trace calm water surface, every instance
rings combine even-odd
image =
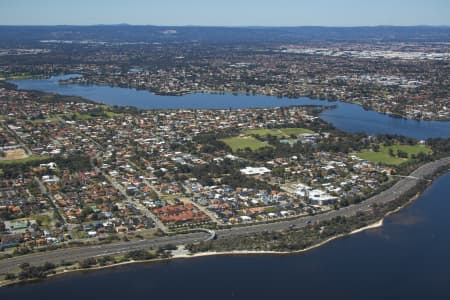
[[[190,94],[182,96],[164,96],[156,95],[147,91],[124,88],[95,85],[60,85],[58,81],[75,75],[54,76],[48,79],[36,79],[16,80],[11,82],[17,84],[20,89],[31,90],[37,90],[62,94],[80,96],[92,100],[112,105],[124,105],[133,106],[144,109],[213,109],[277,107],[295,105],[322,105],[326,106],[337,105],[336,109],[325,111],[320,117],[342,130],[353,132],[365,132],[369,134],[399,134],[422,139],[434,137],[450,137],[450,122],[422,121],[408,120],[392,117],[372,111],[366,111],[361,106],[338,101],[331,102],[305,98],[292,99],[258,95],[254,96],[226,94]]]
[[[211,257],[147,264],[134,265],[94,272],[79,273],[62,276],[46,281],[4,288],[0,288],[0,299],[128,299],[221,299],[449,299],[450,291],[450,196],[450,172],[436,181],[415,203],[398,213],[387,218],[383,227],[332,242],[308,253],[283,256],[264,255]],[[60,77],[14,81],[22,89],[33,89],[69,95],[75,95],[113,105],[129,105],[147,109],[190,108],[241,108],[282,106],[308,104],[330,105],[337,104],[337,109],[324,111],[322,118],[345,131],[363,131],[370,134],[381,133],[396,133],[418,138],[439,137],[450,137],[450,122],[420,122],[394,118],[371,111],[365,111],[360,106],[339,102],[326,102],[304,98],[298,99],[282,99],[264,96],[190,94],[180,97],[155,95],[146,91],[102,86],[58,85]]]
[[[71,274],[36,283],[0,288],[1,299],[167,299],[352,299],[447,299],[450,294],[450,200],[450,173],[441,177],[414,203],[400,212],[387,218],[383,227],[331,242],[324,246],[306,253],[281,256],[263,255],[211,257],[172,261],[165,263],[140,264],[93,272]]]

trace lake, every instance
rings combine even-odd
[[[150,263],[124,266],[100,271],[69,274],[40,282],[0,288],[0,299],[154,299],[338,299],[447,299],[450,294],[450,198],[450,172],[435,181],[415,203],[385,219],[385,226],[331,242],[326,245],[306,253],[279,256],[273,255],[225,256],[177,260],[164,263]]]
[[[293,99],[259,95],[227,94],[201,94],[197,93],[180,96],[161,96],[144,90],[96,85],[59,85],[59,80],[77,76],[73,75],[56,76],[45,79],[35,79],[15,80],[9,81],[17,85],[19,89],[30,90],[37,90],[68,95],[74,95],[111,105],[128,106],[133,106],[143,109],[225,109],[262,108],[298,105],[317,105],[326,106],[337,105],[336,109],[327,110],[321,114],[321,118],[342,130],[350,132],[365,132],[369,134],[397,134],[422,139],[437,137],[450,137],[450,122],[432,121],[419,121],[402,119],[393,117],[373,111],[365,110],[359,105],[336,101],[323,101],[315,99],[303,98]]]

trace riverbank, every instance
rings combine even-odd
[[[307,98],[281,98],[274,96],[253,95],[226,93],[209,94],[204,92],[197,94],[190,93],[182,96],[160,96],[145,90],[137,90],[128,87],[124,88],[105,85],[60,85],[59,80],[71,75],[53,77],[46,79],[39,79],[17,80],[10,82],[15,84],[19,90],[35,90],[63,95],[74,95],[105,104],[123,106],[133,106],[139,109],[149,110],[180,109],[231,109],[282,107],[301,105],[337,106],[335,109],[328,109],[320,115],[323,120],[332,124],[338,129],[351,132],[363,131],[369,134],[397,134],[422,139],[437,137],[449,137],[450,127],[450,122],[434,121],[420,121],[395,118],[384,113],[371,110],[365,110],[361,105],[340,101],[324,101]]]
[[[70,267],[79,266],[73,269],[67,269],[55,270],[56,274],[50,274],[46,277],[50,277],[71,272],[91,270],[95,270],[114,267],[129,264],[148,262],[157,262],[166,261],[174,259],[182,259],[209,256],[244,255],[262,255],[266,254],[275,255],[286,255],[298,253],[301,253],[312,250],[328,243],[334,240],[356,234],[364,231],[382,226],[384,218],[399,211],[399,210],[415,201],[425,189],[435,178],[444,173],[448,172],[447,168],[450,162],[450,158],[447,158],[429,163],[415,170],[412,174],[422,171],[426,173],[423,175],[430,179],[427,182],[422,188],[408,198],[403,201],[396,207],[386,212],[379,220],[360,228],[357,228],[348,233],[337,234],[309,247],[292,251],[261,251],[243,250],[221,251],[208,251],[191,254],[184,254],[178,255],[168,258],[164,258],[134,261],[136,260],[123,261],[103,266],[94,266],[87,268],[82,268],[81,269],[78,264],[72,265]],[[0,281],[0,286],[4,286],[23,282],[34,281],[37,279],[21,280],[6,280]],[[409,189],[403,192],[406,194]],[[372,199],[377,197],[375,195]]]
[[[59,270],[54,274],[52,274],[43,279],[36,279],[8,281],[6,280],[0,281],[0,287],[3,287],[11,285],[21,284],[49,279],[58,276],[80,272],[89,272],[102,270],[111,268],[115,268],[128,265],[148,263],[155,263],[166,262],[179,259],[189,259],[216,256],[232,256],[255,255],[294,255],[308,252],[325,245],[335,240],[348,237],[365,231],[382,227],[386,217],[399,211],[403,208],[409,205],[419,198],[420,194],[417,194],[408,201],[408,202],[392,211],[386,213],[382,219],[363,227],[354,230],[349,233],[339,234],[306,248],[292,251],[258,251],[246,250],[224,251],[214,251],[189,254],[176,254],[171,257],[146,260],[133,260],[121,262],[103,266],[98,266],[87,268],[70,268]]]
[[[319,243],[303,249],[291,251],[252,251],[238,250],[234,251],[214,252],[208,252],[198,253],[187,255],[182,255],[174,256],[173,259],[180,258],[192,258],[209,256],[224,255],[256,255],[260,254],[287,255],[303,253],[315,249],[324,245],[334,240],[341,238],[348,237],[355,234],[363,232],[367,230],[378,228],[383,226],[384,218],[376,222],[361,228],[354,230],[347,234],[340,234],[333,237],[327,239]]]
[[[226,94],[254,96],[261,96],[294,99],[303,98],[312,96],[311,93],[297,94],[268,92],[263,90],[255,90],[249,91],[245,89],[240,89],[224,88],[220,89],[206,88],[191,88],[179,90],[162,90],[152,87],[145,87],[134,84],[129,84],[117,82],[91,80],[80,77],[76,77],[58,81],[59,84],[72,85],[99,86],[104,86],[112,88],[135,89],[135,90],[144,91],[159,96],[173,96],[180,97],[195,94],[214,94],[221,95]],[[440,116],[439,114],[425,115],[418,115],[409,113],[405,110],[394,112],[388,110],[384,110],[379,106],[374,106],[370,103],[365,103],[360,101],[359,98],[354,99],[353,97],[345,97],[339,101],[341,101],[349,104],[359,105],[365,110],[369,110],[395,118],[418,121],[439,121],[446,122],[450,121],[450,116]],[[336,95],[328,95],[331,96],[325,99],[318,97],[311,97],[320,101],[333,102],[337,101],[340,98]]]
[[[102,266],[97,266],[89,268],[79,268],[59,270],[43,279],[31,279],[22,281],[18,280],[13,281],[3,280],[0,281],[0,287],[3,287],[11,285],[21,284],[35,282],[52,278],[58,276],[80,272],[89,272],[135,264],[152,263],[166,262],[178,259],[186,259],[199,258],[213,256],[224,256],[247,255],[291,255],[304,253],[315,249],[325,245],[332,241],[363,232],[367,230],[378,228],[383,226],[384,217],[383,219],[361,228],[354,230],[347,234],[340,234],[325,240],[315,245],[303,249],[292,251],[247,251],[241,250],[217,252],[206,252],[190,254],[176,254],[169,258],[163,258],[147,260],[133,260]]]
[[[85,297],[92,298],[106,298],[119,299],[128,297],[141,298],[150,295],[167,299],[180,299],[188,293],[195,294],[198,299],[211,299],[211,291],[220,299],[251,299],[256,297],[260,299],[295,298],[299,291],[306,297],[325,299],[332,297],[346,298],[349,294],[355,299],[361,298],[379,300],[389,294],[392,299],[402,299],[407,295],[409,299],[422,299],[428,296],[438,299],[448,296],[449,286],[441,279],[450,277],[450,263],[447,259],[450,240],[448,233],[450,222],[448,215],[450,204],[446,196],[450,193],[450,172],[438,178],[422,195],[419,199],[392,216],[386,218],[383,227],[337,240],[315,250],[296,255],[238,255],[201,257],[197,259],[175,259],[168,262],[137,264],[91,272],[73,273],[43,281],[0,288],[0,294],[6,299],[25,299],[29,298],[58,299],[61,295],[74,300]],[[349,274],[352,274],[352,285],[348,286]],[[124,289],[123,286],[132,284],[133,289]],[[327,289],[323,289],[323,282],[327,282]],[[370,295],[366,294],[368,289],[372,291]]]
[[[109,265],[86,268],[74,267],[74,265],[68,267],[60,270],[56,270],[56,273],[49,275],[45,278],[41,279],[37,278],[24,280],[16,280],[12,281],[6,280],[0,280],[0,287],[22,284],[40,281],[67,274],[71,274],[79,272],[90,272],[119,267],[128,265],[148,263],[154,263],[167,262],[179,259],[189,259],[216,256],[233,256],[256,255],[294,255],[308,252],[325,245],[333,241],[343,238],[349,237],[365,231],[382,227],[384,223],[385,218],[398,212],[407,206],[411,204],[420,197],[421,193],[417,193],[406,202],[393,210],[387,212],[381,219],[366,226],[353,230],[349,233],[339,234],[306,248],[292,251],[259,251],[245,250],[223,251],[213,251],[190,254],[177,254],[171,257],[146,260],[133,260],[114,263]],[[438,172],[432,177],[435,178],[445,172]]]

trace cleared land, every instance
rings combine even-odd
[[[27,155],[24,150],[25,149],[18,148],[20,149],[9,150],[5,150],[4,153],[4,157],[1,157],[0,160],[16,160],[23,159],[27,157]]]
[[[270,135],[278,137],[297,135],[307,133],[311,134],[314,133],[313,131],[308,129],[302,128],[281,128],[279,129],[262,129],[248,130],[244,131],[245,134],[252,135],[258,135],[263,136]]]
[[[78,120],[78,121],[95,119],[100,118],[114,118],[120,115],[119,113],[104,110],[98,115],[92,115],[88,113],[81,113],[63,114],[59,114],[49,115],[44,118],[42,118],[31,120],[35,124],[39,124],[45,122],[60,122],[65,118],[71,120]]]
[[[411,159],[412,155],[416,155],[420,153],[429,154],[431,153],[431,149],[425,145],[395,145],[391,146],[381,146],[378,152],[371,150],[364,150],[355,154],[362,159],[374,162],[381,163],[388,165],[398,165],[402,163],[406,162]],[[399,151],[407,153],[408,158],[402,158],[397,156]],[[392,149],[393,156],[389,153],[389,149]]]
[[[267,147],[272,147],[271,145],[265,142],[260,141],[253,137],[249,137],[245,136],[247,137],[233,137],[221,139],[219,140],[221,141],[228,145],[232,150],[234,152],[248,148],[252,150],[256,150],[260,148]]]

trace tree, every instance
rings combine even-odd
[[[89,258],[84,260],[79,263],[81,268],[90,268],[92,266],[97,264],[97,260],[94,258]]]
[[[5,275],[5,279],[8,280],[14,280],[18,277],[16,275],[12,273],[9,273]]]
[[[388,153],[391,157],[395,157],[395,154],[392,148],[389,148]]]
[[[408,158],[408,153],[399,149],[397,152],[397,156],[400,158]]]

